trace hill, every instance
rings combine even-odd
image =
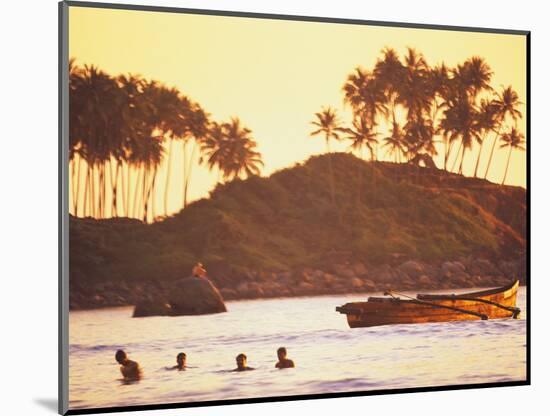
[[[346,153],[332,154],[336,200],[331,200],[328,155],[316,156],[303,163],[277,172],[266,178],[254,177],[217,186],[209,198],[196,201],[174,216],[153,224],[127,219],[102,220],[70,218],[70,279],[75,288],[112,285],[121,280],[130,285],[136,282],[165,282],[187,275],[194,263],[200,261],[207,266],[209,273],[222,288],[234,288],[251,275],[284,273],[295,274],[304,270],[332,270],[336,264],[361,264],[367,269],[413,261],[428,265],[463,259],[485,260],[494,263],[519,259],[524,263],[526,246],[526,192],[523,188],[497,185],[484,180],[469,178],[439,170],[385,162],[366,162]]]

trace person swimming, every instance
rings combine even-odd
[[[177,354],[176,361],[177,365],[175,366],[165,368],[168,370],[176,370],[183,371],[187,368],[186,363],[186,354],[183,352],[181,352]]]
[[[115,357],[116,361],[120,364],[120,370],[123,377],[125,381],[136,381],[142,379],[142,371],[138,363],[127,358],[127,354],[122,350],[117,350]]]
[[[290,359],[286,358],[287,354],[287,351],[285,347],[279,347],[277,351],[278,360],[279,360],[275,365],[276,368],[281,369],[290,368],[294,368],[295,366],[294,362]]]
[[[237,372],[243,371],[247,371],[254,370],[254,368],[247,366],[247,357],[244,353],[240,353],[236,358],[237,368],[231,371],[239,371]]]

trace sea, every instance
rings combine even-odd
[[[69,312],[69,409],[195,402],[349,392],[516,381],[526,380],[526,289],[519,287],[517,305],[523,310],[519,320],[507,319],[382,326],[350,329],[344,315],[336,312],[334,308],[347,302],[360,301],[380,293],[252,300],[226,302],[228,313],[196,316],[132,318],[132,307],[123,307]],[[124,383],[114,357],[117,349],[122,349],[143,368],[143,378],[138,382]],[[277,348],[287,347],[288,356],[297,366],[293,369],[279,370],[275,368]],[[240,352],[247,355],[249,364],[255,371],[231,372],[236,367],[235,358]],[[184,371],[171,370],[179,352],[186,352],[188,368]]]

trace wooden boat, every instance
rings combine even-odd
[[[392,292],[385,292],[390,297],[369,297],[366,302],[354,302],[336,307],[336,311],[346,315],[350,328],[395,324],[404,324],[453,321],[464,320],[481,320],[500,318],[519,317],[520,310],[516,306],[516,298],[519,281],[515,281],[509,285],[503,287],[481,291],[461,294],[418,294],[415,298]]]

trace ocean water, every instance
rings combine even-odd
[[[523,312],[520,319],[496,320],[386,326],[350,329],[344,315],[337,313],[334,308],[347,302],[364,300],[372,294],[362,294],[227,302],[228,313],[201,316],[131,318],[132,307],[70,312],[69,396],[71,409],[153,404],[356,391],[524,380],[526,376],[526,313],[525,288],[520,287],[517,304]],[[144,378],[137,383],[123,384],[114,355],[119,347],[127,351],[129,358],[138,361],[143,369]],[[296,369],[276,370],[276,349],[281,346],[287,347],[288,355],[296,364]],[[248,364],[257,370],[239,373],[227,371],[235,368],[235,356],[242,351],[248,355]],[[188,369],[184,371],[170,371],[165,368],[174,365],[179,351],[186,352]]]

